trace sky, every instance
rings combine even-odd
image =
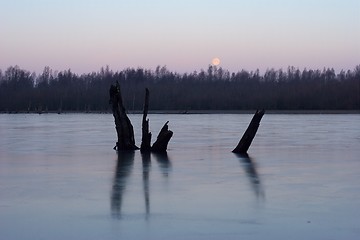
[[[60,71],[69,69],[79,74],[97,71],[102,67],[108,66],[114,70],[140,67],[154,70],[157,65],[166,66],[169,70],[181,73],[197,71],[208,68],[214,58],[219,58],[221,67],[235,73],[243,69],[251,71],[258,69],[262,71],[272,68],[278,69],[293,66],[302,69],[314,69],[333,68],[337,71],[353,69],[360,64],[360,0],[195,0],[0,0],[0,69],[4,70],[10,66],[17,65],[24,69],[41,73],[45,66]]]

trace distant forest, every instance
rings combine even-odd
[[[237,72],[230,72],[221,68],[209,65],[208,70],[204,70],[181,74],[170,71],[165,67],[158,66],[155,70],[129,68],[115,72],[106,67],[97,72],[79,75],[75,74],[69,70],[57,72],[46,66],[41,74],[36,74],[13,65],[4,71],[0,70],[0,112],[6,112],[77,111],[82,112],[106,112],[110,111],[109,100],[109,86],[119,80],[125,105],[128,111],[142,110],[146,86],[150,91],[150,110],[177,110],[181,111],[202,110],[252,110],[256,109],[279,110],[360,110],[360,64],[353,70],[341,71],[337,73],[332,69],[312,70],[289,67],[285,70],[268,69],[263,75],[259,70],[249,72],[244,70]]]

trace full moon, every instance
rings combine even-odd
[[[220,63],[220,59],[216,57],[217,58],[213,58],[212,60],[212,64],[215,66],[218,66]]]

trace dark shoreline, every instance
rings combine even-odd
[[[149,110],[149,114],[252,114],[257,110],[191,110],[187,111],[175,110]],[[266,114],[360,114],[360,110],[266,110]],[[113,114],[109,111],[89,111],[85,112],[79,111],[62,111],[64,112],[50,111],[39,112],[33,111],[28,112],[26,111],[18,111],[16,112],[0,112],[0,114]],[[142,110],[135,110],[133,111],[126,111],[130,114],[142,114]]]

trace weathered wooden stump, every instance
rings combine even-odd
[[[173,135],[173,133],[172,131],[168,129],[168,125],[169,121],[167,121],[162,128],[158,136],[156,141],[151,148],[152,152],[166,152],[167,150],[168,143]]]
[[[252,119],[249,125],[238,144],[234,150],[231,152],[237,153],[239,153],[246,154],[255,136],[260,124],[260,122],[262,118],[265,113],[265,110],[260,110],[262,111],[257,110]]]
[[[117,132],[118,140],[114,149],[117,150],[135,150],[139,148],[135,145],[134,132],[131,122],[126,113],[125,107],[123,105],[120,86],[117,80],[116,85],[111,85],[109,92],[110,96],[110,102],[112,105],[112,110],[115,122],[115,127]]]
[[[125,108],[123,105],[120,86],[117,80],[116,85],[111,85],[109,92],[110,96],[110,104],[112,104],[112,110],[115,122],[118,140],[114,149],[119,151],[126,150],[135,150],[140,149],[135,145],[134,132],[133,127],[130,120],[127,116]],[[140,150],[144,153],[149,152],[166,152],[168,143],[173,135],[173,132],[168,129],[168,122],[165,123],[159,134],[155,143],[151,147],[151,139],[152,135],[149,129],[149,121],[147,117],[149,105],[149,91],[146,87],[145,96],[142,124],[142,141]]]
[[[168,129],[168,122],[165,123],[160,132],[155,142],[151,147],[151,139],[152,135],[149,131],[149,121],[147,118],[148,111],[149,105],[149,91],[146,87],[145,91],[145,95],[142,124],[142,135],[141,152],[165,152],[167,151],[167,147],[170,140],[173,135],[173,132]]]

